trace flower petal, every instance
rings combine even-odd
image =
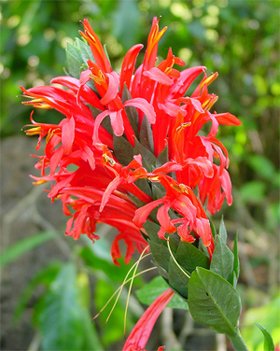
[[[137,57],[140,51],[143,47],[143,45],[141,44],[137,44],[130,48],[126,54],[123,61],[121,69],[120,78],[120,92],[122,93],[125,83],[127,87],[129,90],[133,72],[135,68],[135,65]]]
[[[119,83],[119,78],[117,73],[115,72],[110,73],[106,74],[108,78],[109,82],[108,83],[108,88],[106,92],[100,101],[103,105],[106,105],[116,97],[118,93]]]
[[[167,74],[166,74],[156,67],[154,67],[149,70],[150,71],[146,71],[145,70],[144,75],[157,82],[164,85],[172,85],[173,81],[171,78],[169,78]]]
[[[71,151],[74,140],[75,134],[75,121],[73,117],[69,118],[71,119],[66,119],[61,122],[62,144],[64,152],[64,154],[69,154]]]
[[[124,106],[132,106],[137,108],[143,112],[146,116],[148,120],[151,124],[154,124],[156,120],[156,114],[153,106],[144,99],[142,98],[133,98],[135,99],[127,100],[124,104]]]

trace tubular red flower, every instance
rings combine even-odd
[[[123,348],[123,351],[145,351],[145,347],[147,343],[156,321],[161,313],[165,307],[169,302],[174,295],[174,291],[172,289],[168,289],[162,294],[151,304],[138,321],[127,339]]]
[[[112,70],[110,63],[108,59],[101,43],[98,37],[95,32],[94,32],[87,19],[84,19],[83,23],[84,27],[84,32],[80,31],[80,34],[86,39],[90,46],[92,51],[92,53],[97,64],[101,67],[104,72],[111,72]]]

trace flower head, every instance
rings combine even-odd
[[[58,124],[38,123],[31,117],[31,124],[25,134],[39,136],[38,150],[42,139],[46,141],[44,150],[35,167],[41,172],[40,176],[34,177],[35,183],[50,182],[51,186],[48,195],[52,200],[61,199],[65,216],[70,216],[65,233],[77,240],[82,233],[95,241],[98,237],[95,232],[97,222],[114,226],[118,232],[112,244],[112,254],[115,264],[121,255],[118,241],[123,240],[127,246],[126,261],[130,259],[135,250],[142,251],[146,244],[142,234],[145,221],[158,221],[160,228],[158,235],[162,239],[177,232],[182,241],[193,242],[200,239],[207,248],[210,256],[213,250],[213,240],[208,219],[203,205],[212,213],[218,212],[226,199],[228,205],[232,202],[230,177],[227,170],[229,165],[227,150],[217,138],[217,132],[220,125],[238,125],[239,121],[233,114],[210,112],[217,99],[216,95],[209,93],[208,87],[218,74],[207,76],[205,67],[201,66],[178,70],[185,63],[169,49],[166,59],[157,63],[158,44],[167,28],[159,29],[159,20],[154,17],[142,65],[136,68],[136,60],[143,46],[139,44],[132,47],[125,56],[119,73],[114,71],[99,39],[87,20],[83,20],[84,30],[80,33],[90,47],[94,60],[89,59],[85,70],[77,77],[63,76],[51,80],[53,85],[22,89],[24,97],[29,98],[24,104],[44,109],[55,109],[62,115]],[[199,76],[201,80],[191,94],[189,88]],[[211,125],[210,131],[201,135],[201,130],[207,124]]]

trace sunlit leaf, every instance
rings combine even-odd
[[[274,351],[274,345],[273,340],[270,334],[264,327],[259,324],[256,324],[259,329],[260,329],[263,334],[264,338],[264,351]]]

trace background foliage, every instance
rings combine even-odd
[[[209,72],[219,71],[220,76],[211,89],[220,97],[216,105],[217,111],[229,111],[239,117],[243,123],[241,127],[222,131],[222,138],[229,150],[231,158],[231,173],[234,186],[234,205],[223,212],[232,240],[234,232],[239,231],[241,263],[241,287],[246,310],[243,331],[252,345],[252,351],[260,347],[261,333],[251,326],[258,321],[269,329],[277,340],[280,332],[272,322],[280,298],[276,296],[277,280],[277,248],[280,211],[279,206],[279,107],[280,103],[279,36],[279,1],[245,0],[191,0],[187,1],[165,0],[126,0],[24,1],[1,1],[1,132],[2,138],[20,134],[22,126],[29,121],[27,108],[20,104],[19,85],[27,87],[48,83],[53,76],[62,74],[65,67],[65,48],[78,34],[81,19],[87,17],[105,44],[113,65],[117,69],[126,50],[135,43],[145,43],[153,16],[161,16],[161,26],[168,25],[168,30],[159,47],[159,54],[165,56],[169,47],[190,66],[201,64],[207,66]],[[90,348],[90,345],[100,345],[100,349],[108,349],[122,338],[122,330],[119,326],[124,307],[118,307],[105,331],[103,315],[96,324],[96,330],[92,327],[90,316],[103,305],[122,280],[128,268],[115,269],[101,253],[106,251],[99,245],[99,258],[94,258],[91,246],[76,243],[70,246],[71,253],[67,262],[53,263],[31,280],[31,286],[42,285],[44,293],[35,305],[34,326],[40,332],[43,350],[55,350],[70,349],[69,339],[73,350]],[[54,322],[51,309],[62,311],[57,318],[71,307],[68,319],[59,321],[65,330],[63,337],[49,333]],[[34,245],[26,243],[13,254],[6,264],[25,252],[25,248],[32,248],[45,242],[37,238]],[[140,304],[128,319],[128,327],[141,311]],[[33,295],[30,288],[22,300],[26,301]],[[75,288],[70,282],[79,281]],[[78,326],[79,332],[72,333]],[[62,283],[67,279],[67,286]],[[136,284],[141,285],[141,279]]]

